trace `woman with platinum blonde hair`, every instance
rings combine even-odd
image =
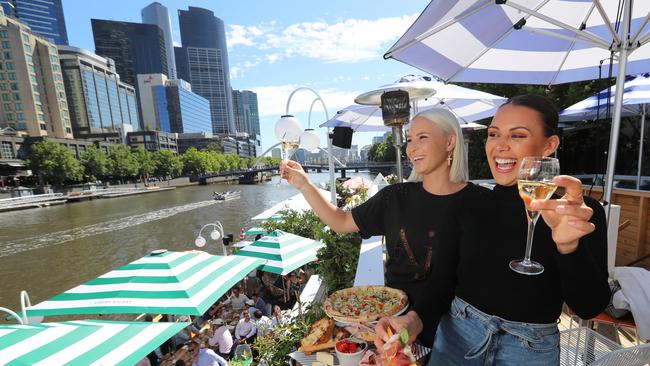
[[[321,196],[300,165],[293,161],[284,161],[281,166],[282,177],[301,192],[318,216],[333,230],[341,233],[358,232],[365,238],[376,235],[385,235],[388,256],[386,264],[385,285],[403,290],[407,293],[411,305],[416,304],[421,291],[425,286],[432,270],[434,251],[441,222],[446,212],[455,201],[477,191],[479,187],[467,182],[468,175],[462,133],[456,117],[445,109],[430,109],[415,115],[408,130],[406,153],[413,166],[412,181],[387,186],[363,204],[348,211],[337,208]],[[431,346],[436,324],[427,324],[425,331],[419,335],[425,345]]]
[[[456,139],[453,150],[448,151],[447,158],[450,163],[449,180],[454,183],[461,183],[469,181],[466,155],[466,151],[461,128],[456,117],[449,110],[438,108],[433,108],[421,112],[416,115],[414,119],[420,117],[425,119],[434,124],[447,135],[454,135]],[[414,169],[413,169],[407,181],[412,182],[417,182],[422,181],[423,176]]]

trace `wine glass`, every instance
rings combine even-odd
[[[300,137],[303,132],[297,119],[291,115],[283,115],[276,123],[274,131],[277,138],[281,145],[282,159],[287,161],[290,157],[289,153],[292,148],[297,148],[299,145]],[[282,180],[282,174],[277,182],[279,187]]]
[[[514,260],[510,262],[510,268],[516,272],[527,275],[537,275],[543,272],[544,268],[541,264],[531,260],[532,243],[534,234],[535,225],[541,212],[529,209],[529,204],[534,200],[548,200],[555,191],[557,187],[552,181],[555,176],[559,174],[559,162],[556,158],[542,157],[525,157],[522,161],[518,174],[518,183],[519,195],[525,203],[528,222],[528,229],[525,255],[524,259]]]
[[[289,136],[285,135],[281,141],[282,158],[284,162],[285,161],[290,160],[292,151],[295,151],[299,146],[300,141],[299,140],[299,136],[295,136],[293,135]],[[282,181],[282,175],[280,175],[277,185],[280,186]]]

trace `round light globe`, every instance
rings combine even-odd
[[[206,239],[204,237],[200,236],[198,236],[195,240],[195,242],[194,242],[197,247],[201,247],[205,246],[206,242]]]
[[[275,123],[275,132],[276,138],[280,141],[293,141],[297,142],[299,140],[302,130],[298,121],[294,116],[290,115],[284,115]]]
[[[215,229],[210,234],[211,239],[214,240],[219,240],[221,237],[221,233]]]
[[[300,146],[310,152],[317,150],[320,144],[320,139],[317,133],[312,129],[307,129],[300,135]]]

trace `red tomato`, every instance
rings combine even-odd
[[[389,366],[408,366],[412,363],[411,362],[408,356],[406,356],[403,352],[399,351],[392,359],[388,365]]]

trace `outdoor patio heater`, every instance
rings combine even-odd
[[[410,119],[410,108],[411,110],[409,95],[408,91],[398,90],[385,92],[381,96],[381,105],[383,121],[385,125],[392,128],[393,142],[396,152],[396,166],[398,182],[403,182],[403,174],[401,150],[404,142],[403,135],[403,126],[409,123]]]

